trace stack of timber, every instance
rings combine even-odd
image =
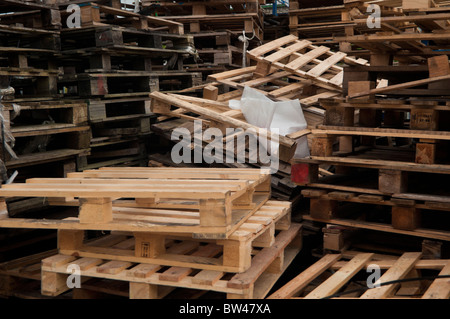
[[[137,166],[146,166],[146,159],[149,148],[150,124],[153,116],[150,111],[148,93],[155,91],[175,92],[181,89],[201,84],[201,73],[184,71],[183,64],[185,59],[196,55],[192,36],[184,35],[183,24],[133,12],[119,1],[105,1],[98,3],[87,1],[77,1],[81,11],[80,27],[72,28],[65,23],[60,33],[61,49],[58,59],[59,65],[63,72],[58,79],[58,90],[63,93],[66,99],[79,99],[87,103],[89,123],[92,131],[91,152],[88,156],[81,157],[78,163],[78,170],[88,169],[114,165]],[[64,22],[68,19],[66,10],[69,3],[62,2],[58,4]]]
[[[239,35],[244,32],[248,35],[253,35],[259,40],[263,40],[263,15],[260,5],[265,1],[257,0],[239,0],[225,1],[221,0],[211,1],[188,1],[180,3],[175,3],[171,1],[160,1],[144,0],[142,3],[144,13],[152,13],[169,20],[179,22],[184,24],[186,32],[191,34],[206,31],[229,30]]]
[[[313,138],[311,157],[306,159],[296,159],[292,169],[294,183],[308,187],[301,192],[310,199],[310,215],[303,218],[326,223],[394,233],[447,242],[450,240],[450,231],[448,227],[449,193],[445,181],[449,173],[448,152],[448,130],[446,117],[448,109],[448,91],[443,90],[450,77],[450,66],[446,54],[428,60],[428,78],[375,88],[373,81],[348,81],[348,99],[328,99],[320,102],[326,110],[324,124],[312,130]],[[331,176],[319,178],[319,167],[333,168]],[[405,98],[403,89],[407,90],[409,98]],[[388,66],[393,71],[402,67]]]
[[[383,1],[375,3],[381,7],[381,17],[376,21],[378,25],[372,25],[372,28],[368,28],[368,19],[374,11],[367,13],[360,9],[353,7],[355,1],[347,1],[349,8],[352,8],[347,15],[346,19],[351,26],[342,36],[335,36],[334,41],[341,44],[344,51],[354,56],[366,56],[370,54],[390,54],[392,58],[403,64],[412,63],[424,63],[426,59],[435,55],[444,54],[449,42],[448,29],[449,10],[448,3],[444,1]]]
[[[160,115],[151,130],[171,140],[172,132],[181,125],[186,128],[194,135],[194,120],[206,119],[204,125],[221,129],[227,136],[226,128],[244,129],[255,129],[257,133],[260,129],[247,123],[243,114],[240,110],[234,110],[229,107],[229,100],[240,100],[245,87],[250,87],[262,93],[274,101],[284,101],[299,99],[303,109],[307,123],[311,128],[323,121],[323,111],[318,103],[320,98],[342,97],[343,88],[342,84],[344,69],[337,63],[343,63],[361,66],[367,65],[367,61],[360,59],[356,60],[348,57],[344,52],[332,53],[328,47],[319,47],[312,45],[310,41],[299,40],[296,36],[289,35],[248,51],[248,55],[257,65],[210,75],[209,82],[192,90],[202,90],[203,99],[184,95],[162,94],[157,92],[151,93],[152,103],[152,112]],[[309,130],[303,130],[284,136],[279,136],[280,146],[280,168],[274,181],[274,187],[284,199],[288,199],[294,194],[292,185],[288,181],[291,170],[290,161],[296,150],[296,139],[309,134]],[[260,163],[240,162],[236,160],[232,163],[222,160],[228,166],[238,165],[238,167],[260,166]],[[234,134],[225,139],[234,138]],[[190,89],[182,91],[187,93]]]
[[[89,127],[87,123],[86,104],[82,101],[62,101],[57,86],[58,77],[61,73],[56,58],[60,51],[59,30],[61,25],[58,8],[47,4],[18,1],[4,1],[0,7],[2,18],[1,22],[0,87],[2,91],[2,160],[5,164],[9,177],[17,168],[24,176],[29,167],[33,166],[32,170],[39,170],[35,165],[47,163],[61,163],[58,169],[47,170],[47,173],[66,170],[66,166],[76,162],[77,157],[89,154]]]
[[[450,259],[424,259],[422,253],[408,252],[396,258],[377,257],[374,253],[359,253],[353,256],[338,254],[328,254],[294,278],[267,298],[271,299],[409,299],[450,299],[450,287],[448,281],[448,277],[450,273]],[[378,265],[381,276],[374,287],[368,288],[366,279],[360,280],[359,274],[366,271],[372,265]]]
[[[96,278],[123,281],[129,284],[129,299],[147,299],[162,298],[175,289],[182,288],[219,292],[227,298],[264,298],[301,249],[301,225],[291,222],[291,203],[270,200],[271,184],[269,172],[258,169],[212,169],[140,168],[129,167],[125,168],[105,168],[69,174],[67,178],[34,178],[22,183],[4,185],[0,191],[1,198],[18,197],[47,197],[51,205],[73,207],[75,216],[61,219],[8,218],[8,212],[3,210],[0,228],[58,229],[58,250],[56,254],[42,260],[41,293],[47,296],[57,296],[68,290],[66,280],[70,273],[70,265],[80,265],[82,278]],[[85,235],[88,230],[105,231],[107,235],[87,241]]]
[[[190,71],[202,71],[205,79],[210,74],[246,66],[248,60],[245,55],[247,48],[253,48],[260,44],[263,39],[263,13],[260,4],[265,2],[260,0],[204,1],[198,0],[181,2],[144,0],[142,4],[142,10],[145,14],[154,15],[172,21],[178,22],[183,24],[186,32],[194,37],[195,46],[198,50],[199,57],[190,61],[185,67]]]
[[[264,24],[263,28],[264,34],[263,44],[277,39],[289,34],[289,4],[287,1],[273,0],[271,1],[266,1],[266,4],[261,6],[264,16]]]
[[[238,133],[255,132],[254,136],[248,136],[249,139],[261,137],[268,140],[275,139],[279,142],[280,148],[279,153],[280,157],[279,168],[272,180],[275,198],[289,200],[293,194],[290,179],[290,168],[289,161],[293,156],[297,146],[295,136],[283,136],[271,133],[248,123],[240,110],[233,110],[229,108],[228,104],[207,99],[192,97],[184,95],[165,94],[158,92],[151,93],[152,103],[151,109],[153,113],[161,115],[157,118],[157,123],[152,124],[152,131],[169,141],[174,142],[173,137],[181,128],[187,130],[191,143],[188,145],[180,144],[192,151],[191,162],[201,166],[208,165],[241,168],[258,168],[268,167],[268,163],[263,163],[257,149],[240,149],[237,142],[231,151],[227,145],[231,139],[239,141]],[[212,141],[208,138],[203,139],[203,129],[215,128],[224,133],[224,140],[219,143],[223,145],[213,144],[218,148],[222,147],[224,151],[221,155],[210,152],[204,152],[205,148]],[[198,163],[194,160],[199,156],[203,159]],[[201,121],[201,125],[196,125],[194,121]],[[227,128],[234,132],[227,132]],[[175,165],[169,162],[169,166]],[[181,143],[186,141],[182,139]]]

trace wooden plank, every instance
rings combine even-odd
[[[387,282],[401,279],[407,276],[409,272],[413,269],[415,264],[419,261],[421,257],[421,253],[406,253],[401,256],[393,266],[393,267],[386,271],[376,283],[383,283]],[[393,284],[371,289],[365,292],[361,297],[361,299],[381,299],[389,297],[393,292],[398,285],[399,284]]]
[[[366,254],[360,254],[356,256],[350,261],[342,268],[324,282],[305,297],[305,299],[319,299],[328,297],[337,292],[341,288],[357,273],[364,268],[367,262],[374,256],[371,252]]]
[[[312,282],[316,278],[328,269],[332,265],[342,257],[338,254],[328,254],[320,259],[320,260],[297,276],[281,288],[268,297],[268,299],[287,299],[293,297]]]
[[[311,44],[309,41],[304,40],[295,43],[285,48],[283,48],[272,54],[264,58],[264,61],[270,63],[274,63],[279,61],[291,55],[292,54],[305,48]]]
[[[346,53],[340,52],[336,52],[338,53],[334,54],[315,67],[309,71],[307,73],[308,76],[317,77],[321,76],[324,73],[332,66],[344,59],[347,55]]]
[[[426,79],[413,81],[389,86],[380,88],[373,89],[368,91],[356,94],[350,95],[348,97],[349,99],[353,99],[361,97],[369,96],[370,95],[390,93],[394,91],[400,90],[432,83],[448,80],[450,80],[450,75],[446,75],[444,76],[434,77]]]
[[[204,116],[210,119],[218,121],[220,123],[225,123],[234,127],[245,129],[252,129],[259,134],[268,138],[271,139],[271,134],[267,130],[259,128],[248,123],[244,121],[238,120],[231,117],[225,116],[221,114],[198,106],[172,97],[159,92],[152,92],[149,97],[166,102],[169,104],[185,109]],[[278,135],[279,143],[285,146],[291,147],[295,145],[295,141],[292,140],[281,135]]]
[[[322,46],[323,47],[318,47],[296,59],[286,65],[285,64],[285,69],[294,72],[327,52],[330,51],[330,48]]]
[[[295,41],[299,39],[298,38],[292,35],[287,35],[289,36],[286,36],[276,40],[260,46],[254,49],[249,51],[248,53],[250,56],[257,57],[272,51],[282,46]]]
[[[435,279],[428,289],[427,290],[422,297],[422,299],[449,299],[450,297],[450,278],[441,278],[439,279]],[[447,263],[447,264],[442,270],[439,274],[439,276],[450,276],[450,262]]]
[[[288,231],[282,231],[277,237],[275,242],[273,246],[268,248],[264,248],[259,254],[254,257],[252,261],[252,265],[250,269],[244,273],[238,274],[235,276],[228,282],[227,287],[232,288],[240,288],[242,289],[249,288],[266,269],[281,253],[284,249],[298,234],[301,229],[301,224],[292,224]]]

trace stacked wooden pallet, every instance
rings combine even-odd
[[[196,55],[192,36],[184,35],[183,25],[179,23],[136,13],[120,1],[101,1],[94,3],[87,1],[77,1],[80,11],[80,26],[75,28],[69,26],[70,16],[69,3],[62,1],[56,3],[63,21],[60,33],[61,48],[57,61],[63,72],[58,79],[58,90],[68,99],[81,99],[87,103],[89,123],[92,129],[91,154],[80,158],[77,169],[85,169],[113,165],[129,165],[145,166],[150,132],[151,113],[149,107],[148,94],[153,91],[174,91],[201,84],[201,73],[184,72],[183,63],[186,58]]]
[[[266,1],[266,4],[261,6],[264,16],[264,25],[263,29],[264,33],[264,38],[263,43],[269,42],[277,39],[289,34],[289,3],[286,1],[274,0],[272,1]]]
[[[45,219],[8,218],[6,211],[0,220],[0,227],[42,229],[58,229],[58,254],[42,260],[42,294],[54,296],[68,290],[66,279],[70,273],[70,266],[80,266],[81,276],[118,280],[128,282],[130,286],[129,297],[135,299],[161,298],[168,292],[161,286],[180,287],[225,293],[228,298],[263,298],[298,253],[301,225],[291,223],[290,202],[270,201],[270,173],[256,169],[215,169],[130,168],[107,168],[70,174],[66,179],[29,179],[26,183],[5,185],[0,191],[1,197],[50,197],[49,204],[60,206],[72,206],[78,210],[78,216],[59,220]],[[88,230],[98,230],[110,232],[108,236],[86,241],[84,232]]]
[[[59,85],[67,97],[83,98],[88,104],[88,114],[93,136],[92,145],[92,154],[81,163],[80,169],[95,168],[107,165],[125,164],[129,166],[134,162],[141,166],[145,163],[147,147],[145,143],[150,133],[150,124],[152,116],[149,105],[148,94],[154,91],[174,91],[201,84],[201,73],[183,71],[183,60],[194,52],[192,39],[189,35],[169,34],[111,26],[95,26],[68,30],[63,30],[61,34],[62,56],[60,60],[65,72],[59,79]]]
[[[403,63],[412,63],[423,62],[429,57],[436,55],[440,51],[448,46],[448,29],[449,7],[445,1],[384,1],[377,3],[381,9],[381,17],[376,21],[379,25],[368,29],[368,19],[373,22],[369,16],[373,11],[366,13],[361,10],[352,9],[346,18],[353,26],[349,28],[344,35],[333,37],[337,43],[345,43],[345,51],[350,54],[358,56],[377,53],[390,53],[393,58]],[[353,6],[352,0],[349,8]]]
[[[246,87],[250,87],[275,101],[287,101],[299,98],[304,111],[307,122],[312,128],[323,120],[323,112],[318,103],[319,98],[342,96],[343,68],[337,64],[342,63],[357,65],[364,65],[368,62],[362,59],[356,60],[348,57],[343,53],[332,53],[329,48],[314,46],[309,41],[299,40],[296,36],[289,35],[265,44],[248,52],[248,55],[257,65],[215,74],[209,76],[209,83],[193,89],[202,89],[203,98],[198,98],[180,95],[162,94],[155,92],[151,94],[152,100],[152,112],[161,116],[157,118],[157,123],[152,125],[153,131],[170,140],[173,132],[180,126],[187,128],[194,134],[193,120],[207,119],[206,127],[220,128],[226,136],[226,128],[243,129],[254,129],[258,132],[259,128],[249,124],[240,110],[232,110],[229,105],[230,100],[240,100]],[[290,162],[297,148],[297,139],[309,134],[309,130],[303,130],[284,136],[277,136],[280,142],[280,150],[279,154],[280,168],[275,179],[274,189],[279,190],[279,196],[289,199],[295,193],[289,182]],[[260,163],[240,162],[236,160],[232,163],[222,159],[214,163],[221,163],[233,167],[259,167]],[[229,139],[234,138],[232,133],[224,142]]]
[[[82,101],[65,101],[59,100],[62,96],[58,90],[57,83],[60,73],[56,59],[60,50],[59,33],[56,29],[60,27],[57,8],[40,3],[33,3],[18,1],[5,1],[0,7],[1,12],[6,14],[2,18],[1,34],[2,38],[0,78],[2,92],[9,89],[9,94],[2,97],[2,117],[3,121],[2,130],[2,160],[6,165],[9,177],[18,167],[25,176],[26,169],[37,170],[36,165],[46,163],[61,163],[59,169],[53,168],[54,172],[65,170],[64,166],[67,160],[75,163],[76,158],[88,154],[90,136],[87,124],[86,104]],[[47,170],[48,174],[52,174],[51,170]]]
[[[298,164],[293,166],[293,177],[297,184],[309,186],[303,192],[304,196],[310,198],[311,212],[306,218],[327,223],[396,233],[438,240],[446,241],[450,240],[447,216],[448,206],[448,190],[442,184],[448,173],[448,130],[446,123],[448,93],[436,96],[433,92],[443,92],[442,87],[448,79],[449,65],[448,57],[444,55],[429,59],[428,73],[430,77],[420,80],[390,85],[383,88],[374,89],[374,83],[370,81],[348,81],[348,100],[330,99],[321,102],[326,111],[324,124],[312,131],[314,138],[311,158],[294,160]],[[335,167],[334,175],[318,180],[318,170],[320,166]],[[429,89],[415,89],[416,86],[429,84]],[[351,210],[355,206],[372,208],[363,210]],[[395,70],[395,65],[381,68]],[[410,98],[400,98],[407,94]],[[394,72],[391,77],[400,73]]]
[[[183,24],[186,32],[194,37],[195,46],[198,50],[199,58],[191,61],[186,68],[191,71],[200,71],[204,73],[204,78],[213,73],[245,66],[247,62],[245,53],[248,48],[253,48],[263,40],[263,13],[260,5],[263,1],[258,0],[208,1],[189,1],[179,2],[142,0],[143,12]]]

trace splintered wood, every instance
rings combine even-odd
[[[337,299],[341,298],[368,299],[396,299],[400,298],[425,299],[448,299],[450,295],[450,280],[443,276],[449,276],[450,260],[446,259],[434,260],[421,259],[421,253],[405,253],[397,259],[377,260],[372,253],[359,253],[349,261],[339,261],[343,256],[330,254],[325,256],[267,298],[272,299]],[[376,267],[380,268],[380,277],[372,282],[373,287],[369,287],[368,283],[356,284],[356,275],[370,267]],[[419,278],[422,272],[435,272],[428,280]],[[322,279],[328,270],[334,272],[326,280]],[[417,281],[403,282],[401,280],[417,278]],[[319,285],[312,285],[313,281],[320,281]],[[356,286],[361,289],[352,289]]]

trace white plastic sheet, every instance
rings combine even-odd
[[[233,100],[228,103],[231,109],[240,109],[248,123],[268,130],[272,132],[277,131],[284,136],[308,128],[299,99],[287,101],[274,102],[262,93],[249,87],[245,87],[243,93],[241,100]],[[296,158],[302,158],[310,156],[307,137],[298,138],[297,143],[298,144],[295,155]]]

